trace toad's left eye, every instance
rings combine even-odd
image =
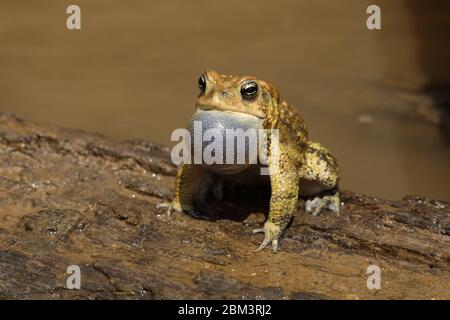
[[[244,83],[241,88],[241,93],[242,97],[246,100],[252,100],[257,96],[258,90],[258,86],[257,82],[253,81],[248,81]]]
[[[198,84],[199,88],[200,89],[202,93],[204,93],[206,88],[206,79],[204,75],[201,75],[198,80]]]

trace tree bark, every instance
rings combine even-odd
[[[250,231],[263,223],[265,215],[256,211],[264,211],[267,196],[258,191],[221,202],[211,202],[206,209],[218,212],[211,221],[195,219],[185,214],[175,213],[170,217],[154,208],[159,203],[171,199],[176,168],[170,161],[169,148],[146,141],[115,142],[100,136],[27,122],[7,114],[0,114],[0,299],[198,299],[202,298],[269,299],[418,299],[450,299],[450,204],[413,195],[398,201],[388,201],[346,191],[342,192],[343,206],[339,215],[324,213],[314,216],[305,213],[302,199],[291,224],[280,241],[280,252],[274,254],[268,249],[256,254],[254,250],[262,239]],[[67,288],[67,267],[78,265],[81,271],[81,289]],[[381,271],[381,289],[369,289],[367,267],[377,265]]]

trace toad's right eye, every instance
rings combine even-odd
[[[200,89],[202,93],[204,93],[206,88],[206,79],[204,75],[201,75],[199,79],[198,78],[198,83],[199,89]]]
[[[246,100],[252,100],[257,96],[258,90],[258,84],[255,82],[257,81],[248,81],[244,83],[241,88],[241,93],[242,97]]]

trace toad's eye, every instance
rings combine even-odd
[[[245,100],[253,100],[256,96],[258,92],[258,84],[254,81],[246,81],[242,86],[240,91],[242,96]]]
[[[198,86],[202,93],[204,93],[206,88],[206,79],[204,75],[201,75],[198,80]]]

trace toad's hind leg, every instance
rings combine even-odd
[[[306,151],[305,158],[305,162],[300,172],[300,196],[308,197],[305,203],[305,208],[306,212],[316,215],[324,209],[328,209],[336,213],[339,213],[339,206],[340,202],[338,190],[339,170],[336,160],[332,155],[329,150],[324,147],[319,143],[309,142]]]

